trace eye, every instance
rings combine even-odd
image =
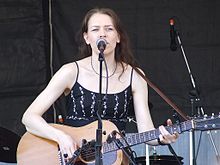
[[[110,27],[106,28],[106,31],[113,31],[114,29]]]
[[[98,31],[98,28],[94,28],[96,29],[92,29],[91,31]]]

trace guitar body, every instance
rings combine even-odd
[[[37,165],[41,164],[46,165],[60,165],[60,161],[58,151],[58,146],[56,142],[43,138],[34,135],[30,133],[26,132],[22,137],[18,145],[17,152],[17,161],[18,165]],[[95,140],[96,138],[96,130],[98,122],[96,121],[92,123],[81,127],[72,127],[63,125],[55,124],[50,124],[54,127],[61,130],[66,133],[73,137],[76,142],[77,142],[78,146],[82,146],[82,140],[84,139],[88,141]],[[103,164],[106,165],[119,165],[122,163],[123,155],[121,150],[117,150],[117,151],[108,152],[103,154]],[[114,130],[118,130],[116,126],[111,122],[109,121],[103,120],[103,131],[106,131],[106,134],[102,136],[102,141],[105,142],[107,138],[108,135]],[[87,162],[80,157],[77,160],[78,163],[83,162],[82,164],[86,164],[91,165],[95,164],[95,159],[91,161]]]

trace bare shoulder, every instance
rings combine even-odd
[[[146,88],[147,84],[147,83],[140,74],[141,73],[142,74],[145,76],[144,71],[142,69],[138,68],[136,70],[135,68],[133,74],[133,78],[132,85],[133,89]],[[140,73],[138,73],[139,71]]]
[[[136,67],[136,69],[134,69],[134,77],[133,75],[134,80],[137,79],[138,80],[143,79],[141,75],[140,76],[140,73],[143,74],[145,77],[145,75],[144,71],[140,68]],[[139,73],[137,72],[141,72]]]
[[[68,72],[73,71],[75,68],[76,70],[76,63],[75,62],[71,62],[71,63],[64,64],[60,69],[60,70]]]
[[[72,62],[73,63],[68,63],[63,65],[55,74],[53,77],[53,79],[58,81],[64,83],[63,86],[65,83],[65,86],[68,86],[66,87],[71,88],[75,81],[77,74],[77,68],[76,63]]]

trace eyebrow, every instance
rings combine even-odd
[[[94,25],[89,28],[97,28],[101,26],[95,25]],[[103,27],[115,27],[112,25],[106,25]]]

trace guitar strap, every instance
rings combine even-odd
[[[179,114],[186,120],[190,120],[189,119],[188,115],[187,117],[186,114],[183,113],[182,110],[179,109],[166,95],[155,85],[136,67],[133,67],[134,70],[142,77],[155,92],[160,96],[161,96],[162,99],[168,104]]]

